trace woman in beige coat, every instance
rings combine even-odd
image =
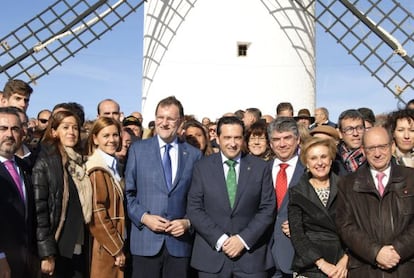
[[[118,164],[115,154],[120,144],[120,127],[119,123],[112,119],[103,117],[96,120],[88,139],[88,146],[89,158],[86,164],[93,190],[93,210],[92,219],[89,225],[90,232],[92,236],[91,269],[90,277],[105,277],[109,278],[120,277],[124,277],[125,256],[124,253],[124,239],[125,227],[123,197],[123,181],[118,170]]]

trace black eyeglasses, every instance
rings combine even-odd
[[[48,119],[37,119],[43,124],[44,124],[48,122]]]
[[[359,125],[354,127],[352,126],[346,127],[342,129],[342,132],[347,135],[352,135],[354,133],[354,129],[359,134],[363,133],[365,131],[365,127],[363,125]]]

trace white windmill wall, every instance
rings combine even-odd
[[[224,113],[254,107],[261,109],[263,114],[275,115],[275,110],[278,103],[287,101],[292,103],[296,111],[302,108],[308,108],[313,111],[315,102],[314,37],[314,22],[299,9],[295,10],[291,1],[214,0],[202,0],[192,1],[194,5],[169,7],[166,2],[177,2],[149,0],[146,7],[144,29],[144,47],[143,114],[146,121],[153,119],[156,105],[164,96],[175,95],[183,104],[185,113],[194,115],[200,120],[205,115],[215,120]],[[238,43],[248,43],[249,47],[246,58],[237,56]],[[287,2],[282,8],[278,2]],[[174,7],[180,16],[172,13]]]

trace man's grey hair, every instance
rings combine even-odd
[[[299,137],[299,133],[297,123],[294,118],[290,117],[279,117],[272,121],[269,125],[267,130],[268,132],[268,137],[271,138],[273,132],[275,131],[280,133],[283,132],[292,132],[297,139]]]

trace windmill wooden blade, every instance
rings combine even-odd
[[[124,21],[126,17],[137,10],[144,2],[140,0],[83,0],[73,1],[61,0],[56,2],[41,13],[22,25],[11,33],[0,39],[0,73],[5,74],[10,79],[18,78],[29,82],[33,82],[48,73],[68,59],[75,56],[78,52],[100,38],[119,23]]]
[[[398,99],[404,104],[413,97],[414,85],[414,50],[413,5],[411,0],[366,0],[362,1],[356,0],[315,0],[305,6],[301,0],[294,0],[311,14],[316,5],[315,19],[323,28],[328,33],[354,58],[374,77]]]
[[[403,104],[413,98],[414,84],[414,31],[413,24],[414,20],[412,0],[293,0],[296,4],[309,13],[322,28],[328,33],[355,59]],[[100,38],[146,2],[142,0],[58,0],[44,11],[4,37],[0,39],[0,73],[6,75],[8,79],[17,78],[32,82],[47,74],[68,59],[75,56],[78,52]],[[149,53],[144,53],[144,69],[150,69],[155,73],[158,61],[149,60]],[[158,51],[161,58],[172,38],[173,34],[167,45],[154,44],[148,51]],[[170,22],[170,26],[164,26],[164,30],[174,31],[182,22],[182,18],[176,22]],[[188,12],[197,1],[178,1],[176,5],[185,5],[189,7],[183,10]],[[153,73],[144,72],[143,88],[150,84]],[[262,1],[266,6],[270,5],[272,1]],[[150,67],[151,62],[156,65]],[[163,0],[159,3],[168,3]]]

